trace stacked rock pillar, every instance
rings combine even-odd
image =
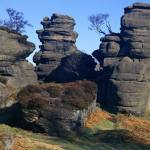
[[[127,113],[131,113],[139,115],[144,113],[146,111],[150,110],[150,50],[150,4],[136,3],[131,6],[125,8],[125,13],[121,19],[121,33],[117,34],[119,37],[111,35],[107,35],[103,38],[99,49],[93,53],[98,60],[103,55],[103,74],[102,83],[105,79],[104,85],[100,83],[99,85],[100,89],[99,96],[100,102],[106,106],[103,107],[109,108],[114,111],[118,111]]]
[[[51,18],[45,17],[41,23],[43,25],[43,29],[41,30],[37,30],[37,33],[40,40],[42,44],[40,47],[41,50],[34,56],[34,61],[37,65],[37,72],[39,79],[43,79],[43,80],[48,76],[49,76],[51,72],[57,68],[59,66],[62,59],[62,58],[66,57],[66,56],[76,52],[77,49],[75,45],[76,39],[78,35],[75,31],[73,31],[75,24],[75,23],[74,19],[66,15],[54,14],[53,14]]]

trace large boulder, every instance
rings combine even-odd
[[[67,83],[52,83],[42,84],[39,86],[35,86],[31,85],[24,88],[20,91],[17,97],[22,109],[22,120],[20,120],[20,122],[23,128],[29,129],[38,132],[45,132],[52,135],[67,136],[76,131],[81,128],[84,124],[88,116],[91,112],[95,110],[96,106],[96,84],[92,82],[84,80],[82,81],[73,82]]]
[[[115,107],[112,109],[119,111],[127,113],[137,114],[138,115],[142,114],[147,110],[148,110],[147,106],[149,102],[149,96],[150,98],[149,92],[150,88],[149,90],[150,85],[149,82],[146,77],[146,65],[138,60],[136,61],[125,61],[128,59],[124,58],[126,59],[123,58],[115,64],[112,74],[108,80],[106,90],[107,91],[106,96],[108,101],[105,101],[104,105],[106,105],[110,108],[111,107]]]
[[[45,17],[41,23],[43,25],[43,29],[41,30],[37,30],[37,33],[40,40],[42,44],[40,47],[40,51],[35,54],[33,59],[36,64],[37,64],[36,69],[39,81],[40,80],[46,82],[52,81],[59,82],[66,82],[78,80],[83,79],[93,79],[93,76],[97,73],[93,71],[96,65],[96,64],[91,56],[82,52],[78,50],[75,44],[78,34],[74,31],[75,21],[74,19],[69,16],[60,14],[54,14],[50,17],[52,18],[46,17]]]

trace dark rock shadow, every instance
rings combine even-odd
[[[116,106],[117,106],[117,104],[120,99],[117,95],[117,88],[110,79],[111,76],[113,72],[113,69],[115,68],[111,67],[105,67],[103,71],[100,74],[98,81],[98,89],[97,98],[97,102],[100,103],[101,108],[112,113],[117,113],[118,110]]]
[[[53,81],[61,83],[70,82],[78,80],[84,80],[82,79],[92,80],[92,81],[97,79],[98,73],[99,72],[94,70],[94,69],[96,65],[92,56],[82,53],[75,53],[77,54],[73,54],[62,59],[61,62],[60,66],[55,69],[46,79],[46,83],[47,82]]]
[[[20,104],[16,103],[17,104],[14,104],[10,107],[5,107],[7,108],[0,109],[0,124],[4,124],[12,126],[19,126],[20,122],[19,124],[22,114]]]

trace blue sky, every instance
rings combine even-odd
[[[36,45],[36,50],[39,50],[38,45],[40,45],[40,43],[37,36],[35,32],[35,30],[43,28],[40,24],[40,22],[44,16],[51,16],[51,14],[55,12],[58,13],[66,14],[72,16],[76,21],[76,25],[75,29],[79,34],[79,36],[76,44],[79,49],[87,53],[91,54],[93,50],[98,49],[100,41],[98,35],[92,31],[88,30],[88,27],[90,23],[88,21],[88,16],[92,14],[102,13],[106,13],[110,14],[110,15],[109,19],[111,24],[113,32],[119,32],[120,28],[120,17],[122,16],[123,12],[123,8],[135,2],[141,2],[150,3],[150,0],[139,0],[141,1],[135,0],[1,0],[0,5],[0,18],[3,19],[7,17],[6,11],[5,13],[6,8],[11,8],[15,9],[24,13],[24,15],[25,19],[29,21],[34,27],[32,28],[26,28],[27,33],[25,33],[29,36],[29,40],[35,43]],[[30,59],[31,61],[31,56]]]

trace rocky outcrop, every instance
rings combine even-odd
[[[35,71],[34,73],[34,68],[25,58],[31,54],[35,48],[35,45],[32,43],[27,41],[27,37],[8,29],[9,28],[4,27],[0,27],[0,108],[4,108],[10,106],[14,103],[15,98],[15,94],[20,88],[30,84],[37,84],[37,77]]]
[[[36,69],[38,76],[39,80],[45,81],[47,82],[51,81],[60,82],[67,82],[84,79],[85,78],[89,79],[93,79],[95,75],[95,73],[94,68],[96,64],[91,56],[81,52],[77,48],[75,44],[78,35],[74,30],[75,23],[74,19],[66,15],[56,14],[52,14],[51,18],[45,17],[41,23],[43,25],[43,29],[41,30],[37,30],[37,33],[40,40],[42,44],[40,47],[40,51],[36,53],[34,57],[34,61],[37,65]]]
[[[42,44],[40,47],[40,51],[35,54],[33,59],[36,64],[36,70],[39,80],[43,83],[39,86],[28,86],[24,88],[19,93],[17,97],[22,108],[23,122],[20,122],[23,128],[30,129],[39,132],[45,132],[51,135],[68,136],[78,130],[84,123],[86,119],[91,112],[95,110],[96,106],[96,84],[82,79],[95,79],[97,73],[94,69],[96,64],[92,56],[86,54],[78,50],[75,44],[78,34],[74,30],[75,23],[74,19],[66,15],[57,14],[53,14],[51,18],[45,17],[41,23],[43,26],[43,30],[37,30],[38,36]],[[53,80],[56,83],[52,83]]]
[[[25,129],[30,129],[36,132],[45,132],[51,135],[67,136],[71,136],[71,133],[80,129],[81,126],[83,126],[89,114],[95,110],[96,106],[96,84],[92,82],[84,80],[80,81],[60,84],[61,83],[52,83],[42,84],[39,86],[28,86],[22,89],[19,93],[17,97],[21,105],[22,111],[23,119],[19,119],[21,122],[22,127],[27,128]]]
[[[99,50],[96,50],[93,54],[100,62],[103,69],[102,74],[103,74],[100,78],[98,97],[102,106],[118,112],[119,111],[127,113],[131,113],[139,115],[144,113],[146,111],[150,110],[150,82],[149,78],[150,58],[150,39],[149,35],[150,31],[150,25],[149,21],[150,17],[150,4],[136,3],[131,6],[125,8],[125,13],[121,19],[121,33],[115,34],[114,32],[110,35],[106,35],[102,40]]]
[[[131,7],[129,7],[125,8],[125,15],[122,17],[121,22],[121,33],[123,38],[124,46],[126,49],[128,46],[128,52],[130,56],[130,57],[137,58],[149,58],[150,56],[150,50],[149,52],[150,46],[150,39],[149,35],[150,31],[150,20],[149,22],[150,16],[150,8],[145,6],[145,8],[142,3],[136,3]]]

